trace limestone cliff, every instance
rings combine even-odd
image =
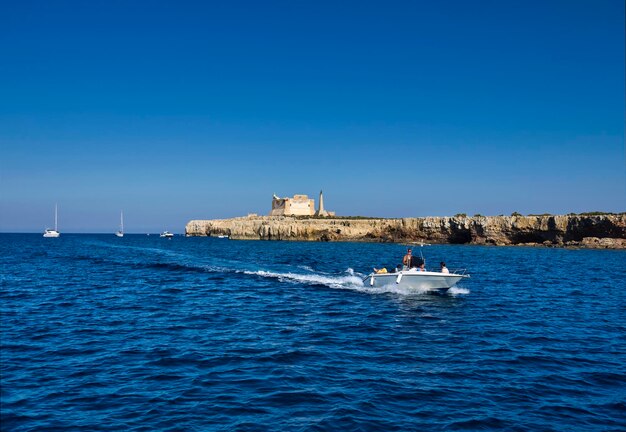
[[[404,242],[450,243],[455,244],[530,245],[591,247],[598,248],[626,248],[626,213],[612,215],[506,216],[442,217],[387,219],[331,218],[300,218],[280,216],[252,216],[219,220],[192,220],[186,226],[186,234],[192,236],[207,236],[228,235],[231,239],[252,240],[346,241]]]

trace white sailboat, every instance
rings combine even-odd
[[[55,238],[60,236],[60,234],[58,230],[58,221],[57,206],[55,203],[55,226],[54,230],[50,229],[45,229],[45,231],[43,235],[43,237]]]
[[[120,218],[120,229],[114,234],[118,237],[123,237],[124,235],[123,216],[123,211],[121,211]]]

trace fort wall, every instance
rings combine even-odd
[[[270,216],[311,216],[315,214],[315,204],[313,199],[309,199],[307,195],[295,195],[291,198],[280,198],[275,195],[274,194],[272,202],[272,208],[270,212]]]

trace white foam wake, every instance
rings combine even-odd
[[[324,285],[332,288],[349,289],[357,289],[363,287],[363,283],[360,277],[348,273],[346,276],[337,276],[318,274],[304,274],[289,272],[282,273],[262,270],[253,271],[249,270],[240,270],[239,273],[277,279],[281,282],[296,283],[303,283],[311,285]]]
[[[450,295],[454,296],[461,295],[466,295],[470,293],[470,290],[466,288],[458,287],[453,287],[449,289],[447,293]]]
[[[400,295],[405,296],[416,295],[420,295],[427,294],[435,292],[425,288],[424,289],[416,288],[408,288],[405,286],[400,286],[394,283],[387,284],[380,287],[373,287],[369,286],[367,279],[365,285],[361,291],[373,294],[388,293]]]

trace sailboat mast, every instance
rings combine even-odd
[[[123,217],[123,211],[121,211],[121,220],[120,227],[121,225],[121,230],[122,234],[124,232]]]
[[[58,221],[57,208],[57,204],[55,204],[55,231],[59,232],[58,231]]]

